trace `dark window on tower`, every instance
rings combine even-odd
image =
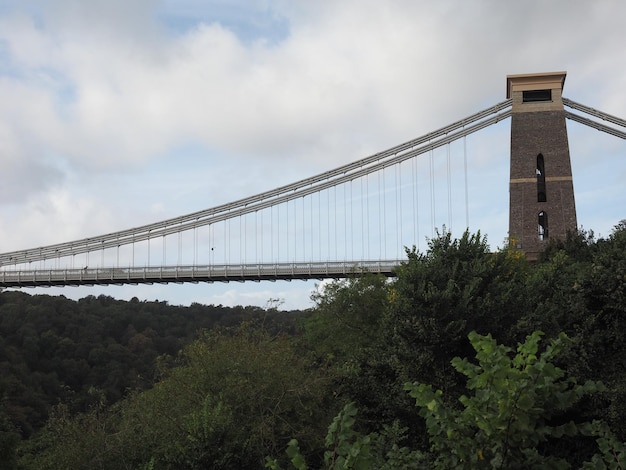
[[[537,157],[536,167],[537,189],[537,196],[538,202],[546,202],[547,199],[546,196],[545,169],[544,164],[544,158],[542,154],[539,154]]]
[[[533,90],[523,91],[523,102],[532,102],[551,101],[552,99],[551,89],[544,90]]]
[[[548,236],[548,217],[546,211],[541,211],[538,215],[538,234],[539,240],[544,241],[542,240],[547,240]]]

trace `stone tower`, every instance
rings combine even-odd
[[[512,98],[510,177],[509,239],[512,244],[526,253],[528,259],[535,260],[551,238],[565,239],[568,230],[576,231],[577,226],[572,176],[564,109],[562,98],[562,91],[567,72],[512,75],[507,76],[507,98]]]

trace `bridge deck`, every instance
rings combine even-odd
[[[53,269],[12,270],[0,271],[0,287],[76,286],[81,285],[106,285],[199,282],[215,282],[277,280],[299,280],[334,278],[343,278],[368,272],[382,274],[386,276],[394,276],[394,270],[402,262],[398,260],[385,260],[387,261],[331,262],[228,265],[140,267],[115,268]]]

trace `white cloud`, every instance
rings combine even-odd
[[[200,209],[299,179],[419,136],[504,99],[506,74],[567,69],[565,96],[616,115],[624,114],[626,99],[626,69],[620,60],[626,36],[622,23],[626,10],[624,2],[538,1],[515,3],[492,0],[457,2],[347,0],[339,2],[281,1],[236,2],[156,1],[61,0],[53,4],[43,1],[13,2],[0,13],[0,146],[0,205],[2,243],[13,247],[22,241],[39,245],[57,241],[47,237],[83,236],[176,215]],[[494,140],[506,148],[493,149],[488,138],[469,140],[472,160],[485,175],[507,163],[508,147],[498,127]],[[576,159],[593,161],[593,144],[581,151],[589,136],[572,140],[582,142]],[[623,152],[623,146],[614,143],[603,153]],[[40,227],[56,227],[43,237]],[[489,238],[493,245],[500,244],[500,235]],[[475,204],[484,211],[490,201]],[[507,223],[491,216],[491,224]]]

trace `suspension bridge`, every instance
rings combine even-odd
[[[339,278],[366,271],[392,276],[402,259],[404,248],[414,246],[417,240],[442,225],[451,226],[453,209],[457,215],[454,222],[469,227],[467,137],[510,118],[515,112],[514,98],[503,101],[432,132],[354,162],[299,181],[222,205],[137,227],[91,237],[0,254],[0,287],[19,287],[249,281]],[[626,140],[626,121],[562,97],[565,118]],[[529,95],[529,101],[543,101],[542,95]],[[450,157],[453,151],[463,155],[462,160]]]

